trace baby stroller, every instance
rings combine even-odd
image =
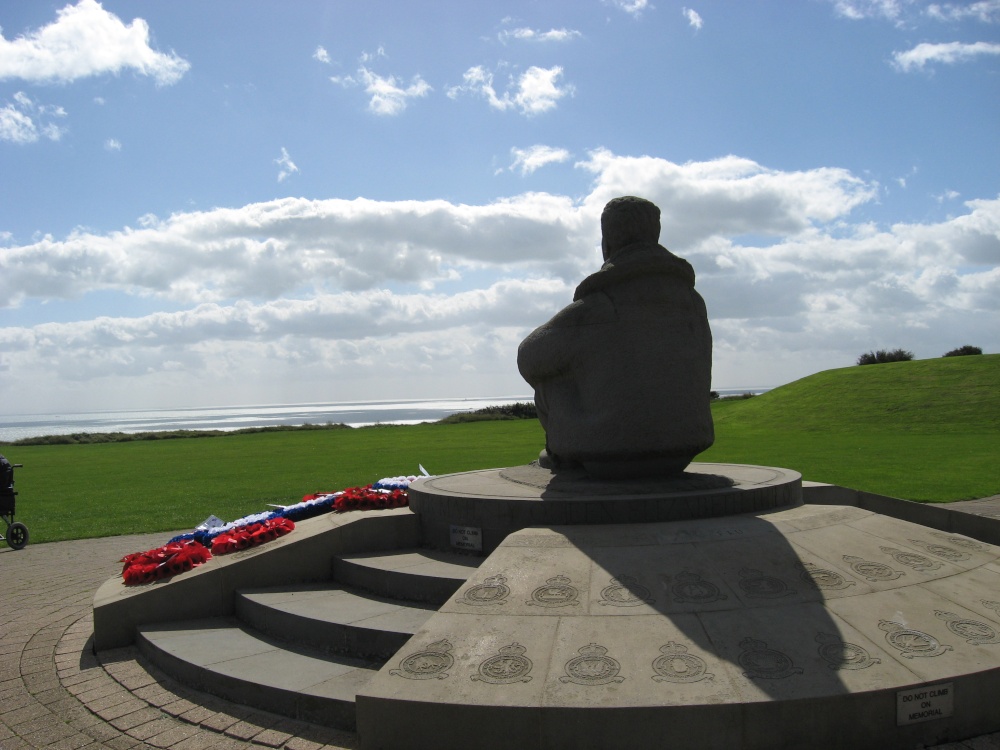
[[[19,468],[23,464],[11,464],[4,456],[0,455],[0,515],[6,526],[6,535],[0,535],[0,541],[6,540],[8,545],[15,550],[19,550],[26,546],[28,539],[28,530],[24,524],[13,521],[15,509],[15,498],[17,494],[14,490],[14,468]]]

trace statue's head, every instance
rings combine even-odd
[[[611,200],[605,207],[601,217],[602,239],[602,248],[605,260],[612,258],[619,249],[640,242],[658,242],[660,231],[660,209],[650,201],[635,196],[626,196]]]

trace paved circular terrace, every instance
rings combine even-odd
[[[215,748],[268,747],[307,750],[356,747],[355,736],[241,707],[180,686],[143,664],[133,648],[102,653],[100,662],[90,654],[89,642],[92,634],[91,605],[95,589],[120,570],[117,561],[123,554],[161,544],[167,533],[33,545],[17,553],[0,544],[0,676],[0,749],[15,750],[22,748],[109,748],[120,750],[149,747],[200,750]],[[999,496],[951,505],[952,510],[1000,518]],[[1000,747],[1000,732],[960,742],[938,746],[938,750],[983,750]]]

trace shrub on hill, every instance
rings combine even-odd
[[[941,356],[946,357],[963,356],[974,355],[983,355],[982,348],[969,345],[965,345],[950,351]]]
[[[499,405],[493,405],[469,412],[462,412],[450,415],[440,420],[440,423],[450,424],[471,422],[522,419],[536,419],[537,415],[535,404],[530,402],[518,402],[513,404]]]
[[[1,445],[27,446],[93,444],[167,440],[189,438],[207,438],[260,433],[329,430],[351,429],[348,425],[340,423],[328,423],[324,425],[306,423],[300,426],[286,425],[242,428],[234,430],[183,430],[130,433],[117,432],[105,433],[80,433],[52,435],[24,438],[9,442],[0,442]]]
[[[913,352],[902,349],[897,349],[890,351],[886,350],[882,350],[867,352],[859,356],[857,361],[857,365],[866,365],[892,362],[909,361],[913,360],[914,356]]]

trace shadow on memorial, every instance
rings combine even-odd
[[[536,598],[572,597],[576,588],[591,625],[602,623],[591,632],[607,632],[608,643],[593,643],[607,657],[614,659],[616,647],[643,651],[648,679],[671,687],[682,704],[685,687],[698,685],[709,703],[755,700],[796,700],[846,694],[852,692],[839,675],[843,668],[855,669],[878,663],[853,630],[824,607],[828,593],[847,593],[855,583],[831,566],[792,546],[766,512],[664,523],[605,526],[563,526],[550,528],[589,563],[589,581],[583,579],[585,565],[566,563],[568,571],[547,577],[531,595]],[[528,533],[508,539],[508,544],[529,546],[535,535]],[[534,576],[556,571],[560,564],[554,559]],[[538,557],[557,558],[561,555],[542,552]],[[641,669],[642,657],[632,660]],[[591,644],[579,644],[583,653]]]

